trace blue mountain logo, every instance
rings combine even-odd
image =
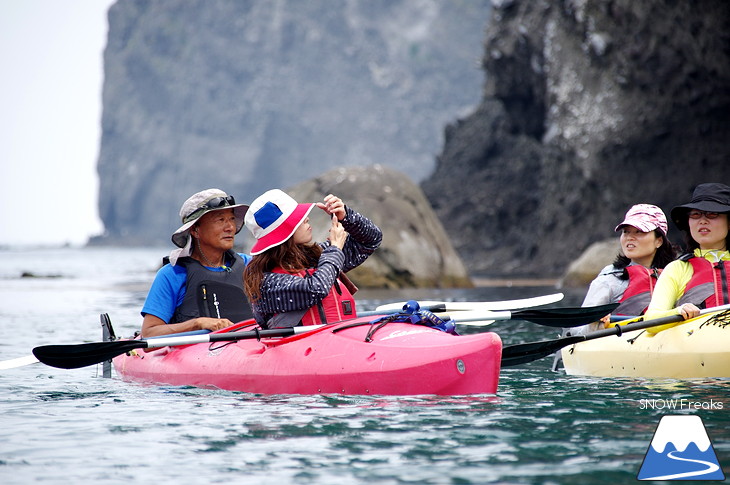
[[[701,418],[694,415],[666,415],[660,420],[637,477],[638,480],[724,480],[725,476],[718,462],[715,452]]]

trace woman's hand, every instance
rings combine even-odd
[[[332,222],[331,226],[329,230],[329,235],[328,239],[334,247],[335,245],[342,250],[343,249],[348,236],[348,234],[344,229],[342,225],[338,220],[336,214],[332,214]]]
[[[316,205],[330,215],[336,215],[338,221],[344,220],[346,216],[345,204],[339,197],[329,194],[324,199],[324,203],[317,203]]]
[[[679,307],[679,314],[686,320],[692,318],[698,317],[700,314],[700,309],[695,305],[690,303],[686,303]]]

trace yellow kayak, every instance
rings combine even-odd
[[[644,330],[629,331],[620,336],[611,336],[580,342],[561,349],[563,362],[567,373],[571,375],[688,378],[713,377],[730,377],[730,320],[725,313],[723,320],[719,320],[720,313],[709,313],[652,335]]]

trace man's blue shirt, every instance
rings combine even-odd
[[[169,323],[175,313],[176,308],[181,305],[186,292],[187,271],[184,265],[175,265],[165,264],[158,271],[149,291],[141,312],[143,317],[147,314],[153,315],[168,323]],[[244,263],[248,264],[252,258],[249,254],[238,253],[239,256],[243,258]],[[224,271],[224,268],[217,268],[205,267],[211,271]]]

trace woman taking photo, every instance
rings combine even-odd
[[[265,328],[289,327],[302,324],[309,325],[332,322],[356,317],[354,294],[355,289],[344,274],[363,263],[380,245],[382,238],[381,230],[368,219],[346,206],[340,198],[330,194],[320,203],[299,204],[282,190],[273,189],[253,200],[244,222],[257,240],[251,251],[252,258],[244,274],[244,286],[258,324]],[[312,243],[312,229],[309,223],[309,213],[315,206],[326,212],[331,220],[328,241],[320,243]]]

